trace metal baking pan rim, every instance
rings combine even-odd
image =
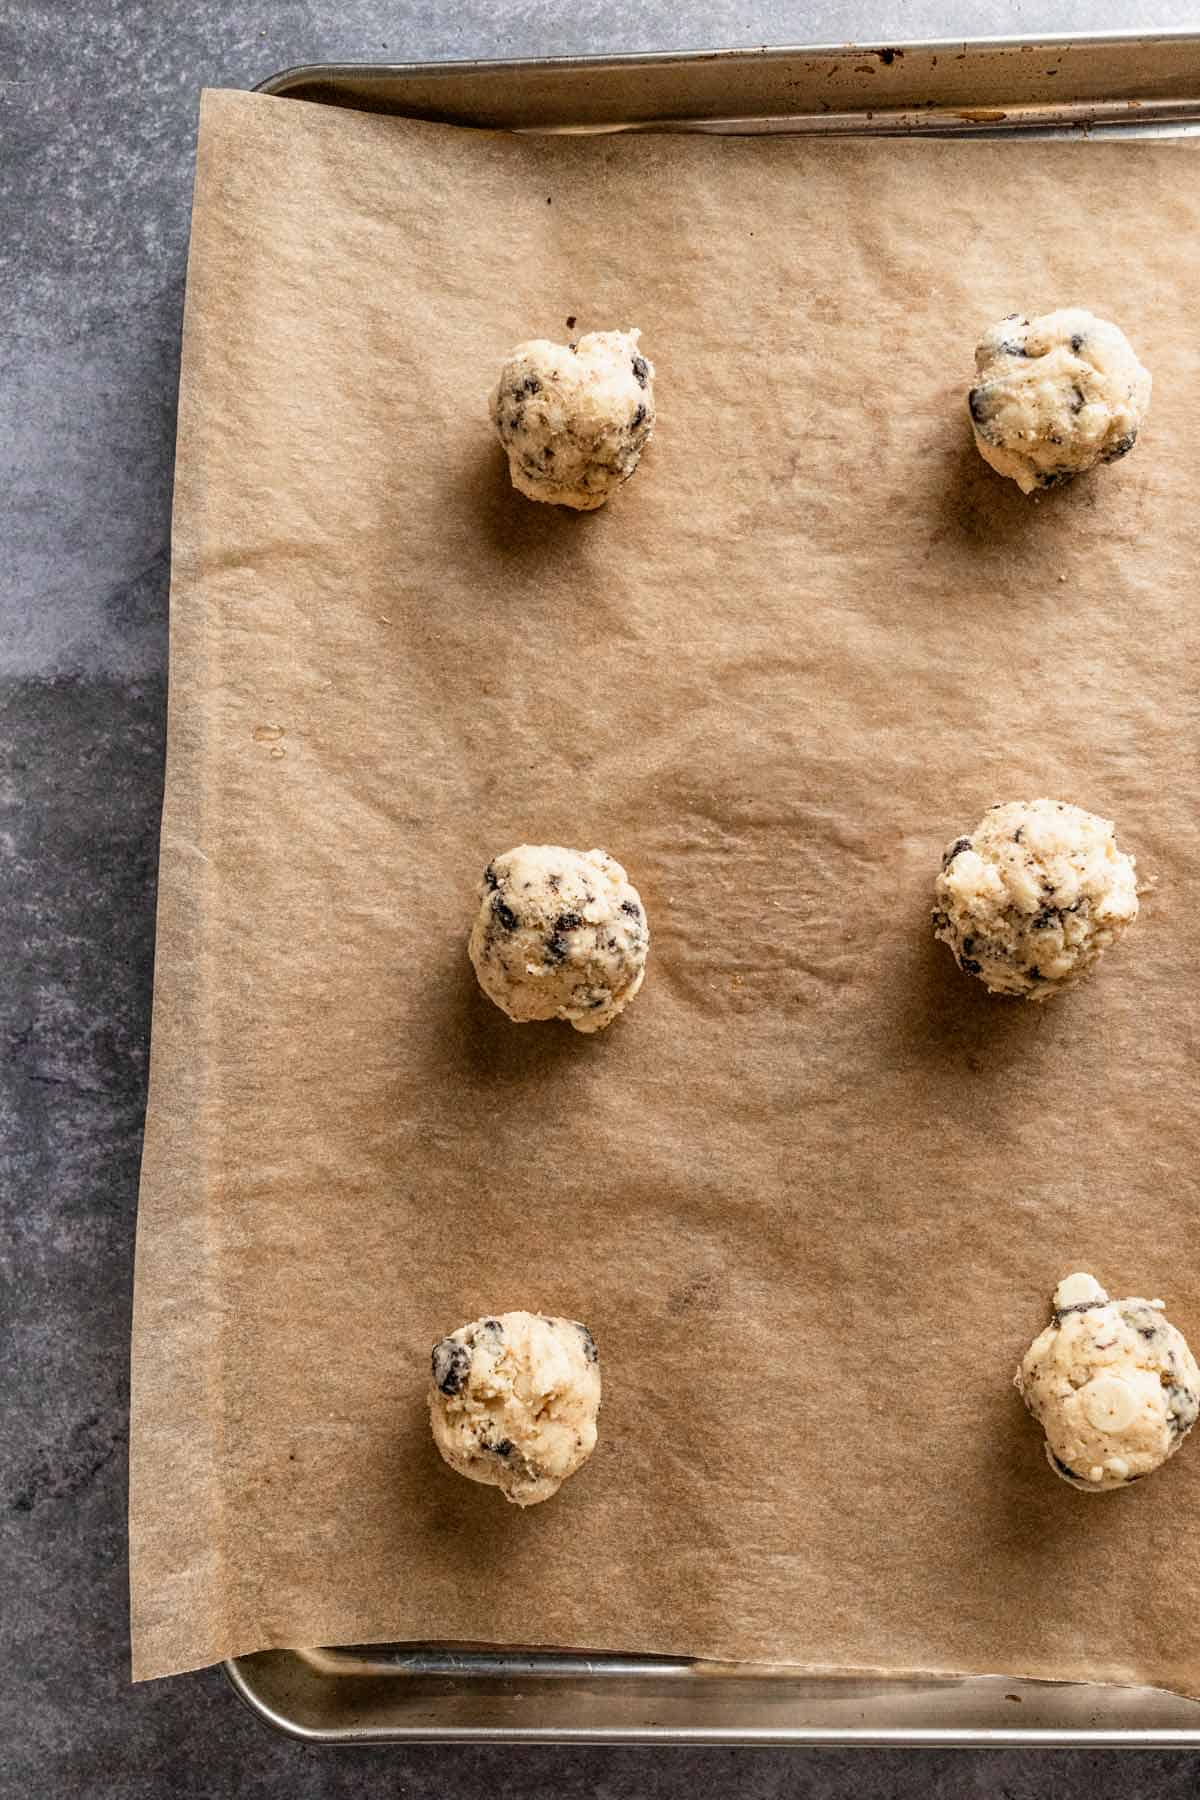
[[[856,44],[664,51],[612,56],[297,65],[264,78],[255,92],[475,127],[559,134],[623,131],[703,131],[732,134],[789,133],[948,136],[1069,135],[1184,136],[1200,128],[1200,33],[1176,29],[1070,36],[930,39],[876,47]]]
[[[960,1676],[951,1671],[885,1675],[875,1670],[818,1670],[801,1667],[564,1652],[479,1652],[476,1660],[493,1665],[484,1676],[459,1668],[451,1647],[398,1643],[320,1652],[270,1651],[229,1658],[222,1667],[239,1699],[266,1724],[299,1741],[334,1745],[409,1742],[501,1742],[505,1744],[724,1744],[728,1746],[841,1746],[845,1748],[1120,1748],[1195,1750],[1200,1744],[1200,1724],[1094,1724],[1106,1705],[1149,1706],[1167,1714],[1195,1714],[1200,1704],[1162,1688],[1005,1676]],[[614,1717],[605,1723],[490,1723],[478,1716],[463,1723],[434,1711],[452,1690],[477,1697],[499,1683],[516,1683],[515,1701],[529,1701],[548,1688],[569,1687],[596,1675],[665,1681],[664,1697],[675,1682],[701,1702],[708,1683],[745,1683],[746,1688],[827,1688],[822,1699],[857,1699],[862,1723],[684,1723]],[[348,1672],[323,1671],[351,1694],[374,1680],[396,1685],[396,1704],[404,1684],[434,1680],[436,1692],[419,1697],[410,1717],[384,1717],[381,1723],[308,1723],[297,1706],[272,1698],[269,1682],[257,1678],[270,1662],[302,1674],[344,1660]],[[938,1702],[959,1698],[1048,1705],[1059,1696],[1079,1717],[1067,1723],[1014,1724],[948,1723],[865,1723],[869,1709],[887,1697]],[[371,1669],[371,1648],[382,1662]],[[551,1675],[537,1668],[541,1660],[551,1667]]]
[[[936,39],[905,39],[886,44],[854,40],[813,45],[795,44],[578,55],[556,54],[541,57],[440,59],[429,62],[334,62],[291,65],[261,80],[251,91],[269,95],[308,80],[335,80],[340,77],[451,79],[470,73],[494,73],[638,71],[646,67],[695,66],[711,63],[762,63],[843,58],[850,54],[889,59],[909,53],[952,56],[961,53],[1019,53],[1031,49],[1069,53],[1081,48],[1101,50],[1143,45],[1165,48],[1200,45],[1200,32],[1186,27],[1145,30],[1129,28],[1112,32],[988,37],[976,36]]]

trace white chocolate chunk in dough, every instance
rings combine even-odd
[[[1200,1371],[1182,1334],[1162,1316],[1162,1301],[1133,1297],[1113,1302],[1093,1276],[1080,1272],[1064,1278],[1054,1294],[1054,1321],[1035,1339],[1019,1365],[1014,1381],[1032,1415],[1044,1426],[1046,1458],[1060,1477],[1085,1492],[1101,1492],[1121,1487],[1157,1469],[1176,1452],[1200,1412]]]

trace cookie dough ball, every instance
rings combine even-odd
[[[652,364],[638,352],[638,330],[589,333],[567,346],[540,339],[518,345],[504,366],[490,401],[491,416],[507,453],[512,484],[531,499],[588,511],[600,507],[634,472],[655,423]]]
[[[1080,1490],[1093,1493],[1121,1487],[1153,1471],[1175,1453],[1200,1412],[1200,1371],[1182,1334],[1162,1316],[1162,1301],[1133,1297],[1113,1302],[1091,1275],[1078,1272],[1065,1278],[1054,1293],[1054,1321],[1031,1343],[1014,1380],[1028,1408],[1046,1432],[1046,1456],[1058,1475]]]
[[[967,397],[976,445],[984,459],[1001,475],[1014,479],[1025,493],[1056,486],[1101,462],[1114,462],[1132,450],[1150,403],[1151,379],[1120,329],[1082,309],[1068,307],[1032,320],[1014,313],[988,329],[975,349],[977,380]]]
[[[429,1399],[433,1437],[446,1463],[471,1480],[499,1487],[507,1500],[523,1507],[545,1501],[588,1459],[596,1443],[601,1381],[597,1349],[589,1329],[580,1322],[514,1310],[464,1325],[434,1345]]]
[[[629,883],[625,869],[602,849],[581,852],[557,846],[521,845],[492,860],[480,884],[481,908],[469,938],[469,953],[483,991],[515,1022],[563,1018],[578,1032],[593,1033],[607,1026],[637,994],[643,982],[649,943],[648,925],[637,890]]]
[[[1077,983],[1091,972],[1104,950],[1116,942],[1138,913],[1134,858],[1117,850],[1112,823],[1069,803],[1042,799],[993,805],[970,835],[957,838],[947,849],[935,886],[934,935],[950,946],[961,969],[980,978],[990,991],[1041,1001]]]

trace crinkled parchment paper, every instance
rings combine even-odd
[[[1200,899],[1196,747],[1200,205],[1194,155],[1180,145],[516,138],[219,92],[204,99],[189,285],[175,513],[171,710],[153,1055],[137,1270],[132,1514],[134,1666],[148,1677],[261,1647],[433,1636],[856,1666],[1143,1680],[1200,1691],[1200,1450],[1126,1493],[1089,1500],[1053,1479],[1010,1379],[1062,1273],[1087,1267],[1114,1292],[1165,1296],[1173,1319],[1200,1340],[1196,1233],[1200,987],[1190,920]],[[930,938],[930,884],[944,843],[996,800],[1049,793],[1111,816],[1151,887],[1141,921],[1090,986],[1042,1008],[988,998]],[[633,1010],[593,1042],[555,1025],[515,1027],[479,995],[464,949],[480,868],[517,840],[605,846],[629,866],[653,924],[650,976]],[[424,1412],[430,1342],[466,1318],[517,1306],[586,1318],[600,1342],[606,1386],[598,1451],[554,1502],[524,1514],[440,1464]],[[1149,426],[1131,459],[1036,501],[991,474],[971,448],[963,400],[977,331],[1002,313],[1079,301],[1120,321],[1156,378]],[[659,429],[636,478],[603,512],[581,517],[515,496],[486,418],[486,392],[514,340],[633,324],[658,368]]]

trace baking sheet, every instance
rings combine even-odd
[[[152,1078],[136,1280],[132,1519],[134,1672],[147,1677],[267,1646],[419,1638],[556,1643],[849,1668],[991,1670],[1200,1688],[1190,1569],[1197,1553],[1192,1455],[1137,1489],[1092,1503],[1051,1479],[1008,1379],[1060,1272],[1087,1265],[1115,1291],[1163,1293],[1184,1330],[1200,1330],[1188,1269],[1195,1203],[1195,979],[1178,945],[1197,864],[1189,423],[1197,355],[1186,330],[1197,207],[1186,147],[513,139],[224,94],[205,97],[189,282],[175,523],[170,737]],[[1039,1010],[988,999],[927,936],[928,886],[943,842],[997,798],[1049,791],[1114,816],[1152,886],[1139,927],[1088,990]],[[593,1044],[556,1027],[515,1028],[478,996],[463,946],[479,867],[519,838],[606,845],[628,864],[652,918],[652,972],[631,1014]],[[1122,319],[1157,380],[1151,427],[1128,463],[1033,504],[989,474],[970,447],[961,398],[976,329],[1001,312],[1078,298]],[[514,1304],[588,1318],[607,1376],[600,1448],[554,1503],[524,1516],[439,1464],[423,1414],[428,1343],[460,1319]],[[564,336],[576,328],[638,323],[658,368],[659,430],[640,474],[609,509],[584,519],[520,502],[489,437],[483,400],[503,351],[529,333]]]

